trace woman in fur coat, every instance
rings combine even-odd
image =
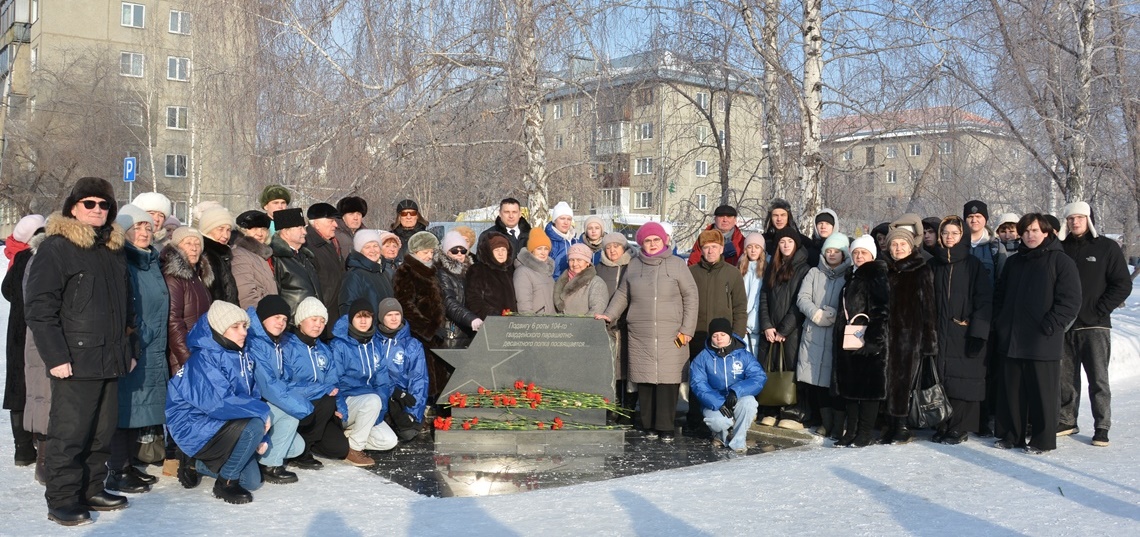
[[[851,243],[852,266],[847,272],[835,326],[834,338],[837,342],[832,371],[832,394],[845,400],[847,420],[846,433],[835,446],[865,447],[870,444],[881,401],[886,397],[887,375],[886,343],[888,334],[889,288],[887,279],[888,269],[885,261],[877,260],[878,246],[871,235],[863,235]],[[864,325],[863,347],[853,350],[842,349],[842,343],[846,325]]]
[[[890,292],[890,301],[888,322],[890,329],[887,352],[887,413],[890,420],[881,440],[883,444],[901,444],[911,442],[915,436],[907,425],[910,397],[920,365],[927,357],[936,355],[938,347],[936,328],[937,318],[933,273],[920,253],[921,236],[901,227],[890,230],[887,235],[887,246],[890,255],[888,281]]]
[[[191,355],[187,344],[187,336],[201,316],[207,312],[211,304],[211,298],[208,289],[215,279],[209,265],[201,256],[203,245],[202,235],[196,230],[184,226],[174,230],[169,241],[160,254],[163,276],[170,294],[170,304],[168,328],[167,357],[172,377],[180,371]]]

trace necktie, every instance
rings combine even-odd
[[[511,237],[517,239],[517,229],[511,229],[510,232]]]

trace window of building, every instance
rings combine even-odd
[[[581,116],[582,111],[582,106],[580,100],[575,100],[572,105],[572,112],[575,117]]]
[[[646,157],[636,159],[635,171],[635,175],[649,175],[653,174],[653,158]]]
[[[601,189],[602,201],[601,206],[610,207],[616,207],[620,205],[621,201],[621,194],[620,189]]]
[[[953,145],[952,147],[952,142],[948,141],[943,141],[939,143],[939,154],[943,155],[947,155],[952,153]]]
[[[892,159],[897,158],[898,152],[898,147],[895,145],[887,145],[885,149],[885,158]]]
[[[886,172],[886,182],[889,184],[897,184],[897,172],[893,170]]]
[[[710,96],[708,92],[697,92],[694,99],[699,109],[704,110],[708,110]]]
[[[942,165],[939,169],[939,179],[942,181],[948,181],[952,180],[953,176],[953,171],[950,166]]]
[[[121,5],[121,25],[125,27],[140,28],[144,28],[145,14],[145,6],[141,4],[123,2]]]
[[[696,127],[696,136],[698,144],[703,144],[707,143],[709,136],[709,127],[701,125]]]
[[[867,166],[871,166],[875,165],[875,149],[872,145],[872,147],[867,147],[865,153],[866,153],[865,158],[866,156],[865,162]]]
[[[722,129],[718,131],[718,138],[719,144],[723,146],[725,142],[726,137],[725,130]]]
[[[142,77],[144,73],[144,55],[140,53],[130,52],[121,52],[120,59],[120,73],[122,76],[137,77]]]
[[[697,194],[696,197],[695,202],[697,209],[702,211],[707,210],[707,195],[703,194]]]
[[[639,125],[636,134],[636,139],[641,140],[649,140],[653,139],[653,123],[647,122]]]
[[[917,143],[911,143],[910,146],[909,153],[912,157],[921,155],[921,144]]]
[[[563,134],[557,134],[554,138],[554,149],[558,150],[563,148]]]
[[[183,106],[167,106],[167,128],[175,130],[184,130],[188,128],[188,108]]]
[[[39,0],[31,0],[30,17],[30,23],[34,24],[34,23],[38,22],[39,14]]]
[[[557,103],[553,105],[553,119],[561,119],[563,115],[563,107],[562,103]]]
[[[183,11],[170,10],[169,32],[178,34],[189,35],[190,33],[191,13]]]
[[[142,105],[138,102],[126,101],[120,102],[120,112],[121,120],[125,125],[135,127],[143,126],[145,122],[145,111]]]
[[[915,169],[911,169],[913,170],[910,170],[910,178],[912,182],[916,182],[920,180],[922,175],[920,170]]]
[[[168,57],[168,73],[167,77],[169,80],[188,81],[189,77],[189,58],[175,57]]]
[[[647,209],[652,207],[652,192],[645,191],[641,192],[637,192],[635,196],[635,208],[640,209]]]
[[[652,88],[645,88],[637,91],[635,97],[637,106],[647,106],[653,104],[654,100],[654,93]]]
[[[698,177],[706,177],[708,174],[708,162],[705,160],[695,160],[695,175]]]
[[[179,154],[167,154],[165,157],[165,177],[186,177],[187,173],[187,156]]]
[[[841,160],[844,161],[851,161],[853,157],[853,150],[848,149],[841,154]]]

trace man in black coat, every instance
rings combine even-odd
[[[526,247],[531,227],[530,223],[522,215],[520,202],[511,196],[500,201],[499,214],[494,225],[486,230],[480,235],[478,243],[482,242],[489,232],[496,231],[506,236],[511,242],[511,261],[513,262],[520,250]]]
[[[1108,374],[1108,366],[1111,353],[1110,345],[1111,311],[1123,303],[1132,291],[1132,284],[1121,248],[1114,240],[1097,234],[1094,226],[1089,205],[1084,202],[1074,202],[1067,206],[1061,235],[1064,251],[1076,264],[1079,273],[1082,291],[1082,301],[1080,311],[1073,326],[1066,332],[1061,364],[1060,407],[1058,437],[1078,433],[1077,420],[1081,394],[1080,373],[1083,366],[1089,385],[1089,393],[1094,421],[1093,446],[1108,446],[1108,433],[1111,423],[1110,401],[1111,397]]]
[[[271,240],[272,256],[270,260],[278,287],[278,294],[289,304],[290,310],[294,311],[303,299],[310,296],[321,299],[323,295],[318,274],[313,262],[314,255],[305,244],[305,221],[300,208],[289,208],[276,211],[273,218],[274,224],[277,229]]]
[[[348,251],[352,251],[352,244],[342,242],[343,238],[337,235],[338,227],[337,220],[341,216],[335,207],[327,203],[315,203],[307,209],[307,216],[309,223],[305,236],[305,245],[313,254],[313,264],[316,270],[322,292],[322,301],[329,312],[339,312],[340,289],[345,272],[345,261]],[[333,323],[327,323],[322,339],[331,341]]]
[[[91,522],[89,510],[108,511],[128,507],[127,498],[104,491],[109,449],[118,418],[118,378],[124,376],[135,362],[130,358],[129,333],[133,330],[129,284],[123,248],[126,235],[114,223],[117,211],[114,189],[105,179],[86,177],[76,182],[60,213],[52,215],[45,226],[47,236],[35,255],[35,270],[29,271],[25,289],[25,319],[51,377],[52,397],[45,457],[48,518],[60,524],[72,526]]]

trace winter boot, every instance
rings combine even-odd
[[[821,425],[814,431],[819,435],[823,437],[827,437],[829,433],[834,430],[834,425],[833,421],[834,417],[834,412],[832,408],[820,408],[821,420]]]
[[[251,502],[253,498],[251,493],[242,487],[237,479],[222,479],[217,479],[213,488],[213,494],[218,498],[228,503],[235,504],[243,504]]]
[[[859,404],[856,402],[849,402],[846,406],[845,416],[849,416],[849,420],[846,420],[845,431],[840,439],[835,442],[835,447],[846,447],[851,445],[855,440],[857,431],[859,424]]]
[[[37,452],[34,445],[33,434],[23,429],[23,411],[12,411],[10,414],[11,422],[11,426],[15,447],[14,460],[15,466],[27,466],[36,462]]]
[[[36,435],[36,446],[37,448],[36,463],[34,475],[35,480],[42,485],[46,486],[46,463],[45,458],[46,448],[46,439],[41,435]]]
[[[157,484],[158,478],[143,471],[132,465],[128,465],[125,471],[128,474],[133,476],[142,482],[150,485]]]
[[[908,444],[916,438],[913,432],[907,426],[907,417],[893,417],[894,425],[894,434],[890,443],[893,444]]]
[[[197,487],[200,483],[201,477],[196,468],[196,463],[195,459],[191,458],[180,452],[179,453],[177,476],[180,484],[185,488],[190,489]]]
[[[105,489],[110,490],[117,491],[121,493],[143,493],[151,491],[151,486],[131,474],[121,470],[108,470],[105,485]]]
[[[875,423],[878,412],[878,404],[873,401],[862,401],[858,405],[856,432],[853,440],[851,446],[856,448],[869,446],[872,443],[873,433],[875,429]],[[849,415],[857,415],[849,410]]]
[[[286,484],[295,483],[299,480],[296,473],[288,471],[284,466],[267,466],[259,464],[260,471],[263,481],[272,484]]]
[[[832,423],[829,436],[832,440],[838,441],[845,436],[845,432],[847,429],[847,414],[845,411],[833,410],[833,414]]]

